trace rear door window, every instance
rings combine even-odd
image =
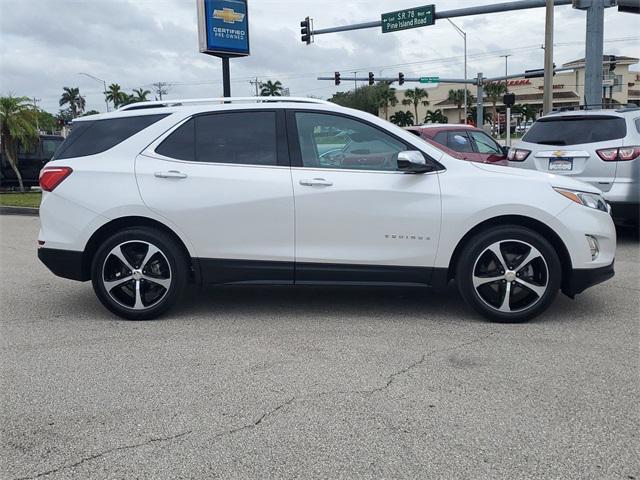
[[[466,132],[462,131],[451,131],[446,133],[448,134],[447,141],[447,146],[453,150],[457,152],[464,153],[473,153],[473,148],[471,142]]]
[[[82,121],[73,127],[71,132],[54,156],[53,160],[87,156],[98,154],[108,150],[168,115],[169,114],[157,114],[140,116],[115,118],[102,120]]]
[[[468,133],[472,138],[474,142],[478,152],[484,154],[488,154],[503,155],[503,152],[500,146],[493,139],[483,132],[472,131]]]
[[[549,117],[538,120],[523,137],[523,141],[540,144],[559,146],[583,144],[601,142],[624,138],[626,134],[626,123],[623,118],[605,115],[590,115],[574,116],[567,116]]]

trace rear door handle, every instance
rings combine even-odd
[[[314,178],[312,179],[302,179],[299,181],[300,185],[307,186],[332,186],[333,182],[327,180],[322,178]]]
[[[169,178],[182,179],[187,178],[187,174],[174,170],[170,170],[172,171],[160,172],[155,172],[154,176],[158,178]]]

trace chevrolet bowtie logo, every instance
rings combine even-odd
[[[555,157],[561,157],[565,154],[564,153],[563,151],[557,151],[553,152],[553,154]]]
[[[224,23],[228,23],[232,24],[236,22],[242,22],[245,17],[245,13],[236,13],[233,9],[229,8],[224,8],[221,10],[215,9],[213,14],[213,18],[223,20]]]

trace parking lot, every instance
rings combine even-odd
[[[228,287],[194,291],[168,316],[152,322],[126,322],[113,317],[97,302],[90,285],[57,279],[35,257],[38,217],[0,216],[1,304],[2,479],[117,478],[575,478],[640,478],[638,386],[638,323],[640,308],[640,255],[637,235],[621,230],[614,278],[571,300],[562,295],[544,316],[524,325],[491,325],[467,310],[453,287],[445,295],[414,289]]]

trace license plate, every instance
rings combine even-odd
[[[555,157],[549,159],[549,165],[548,170],[552,171],[571,171],[573,168],[573,158],[569,157]]]

